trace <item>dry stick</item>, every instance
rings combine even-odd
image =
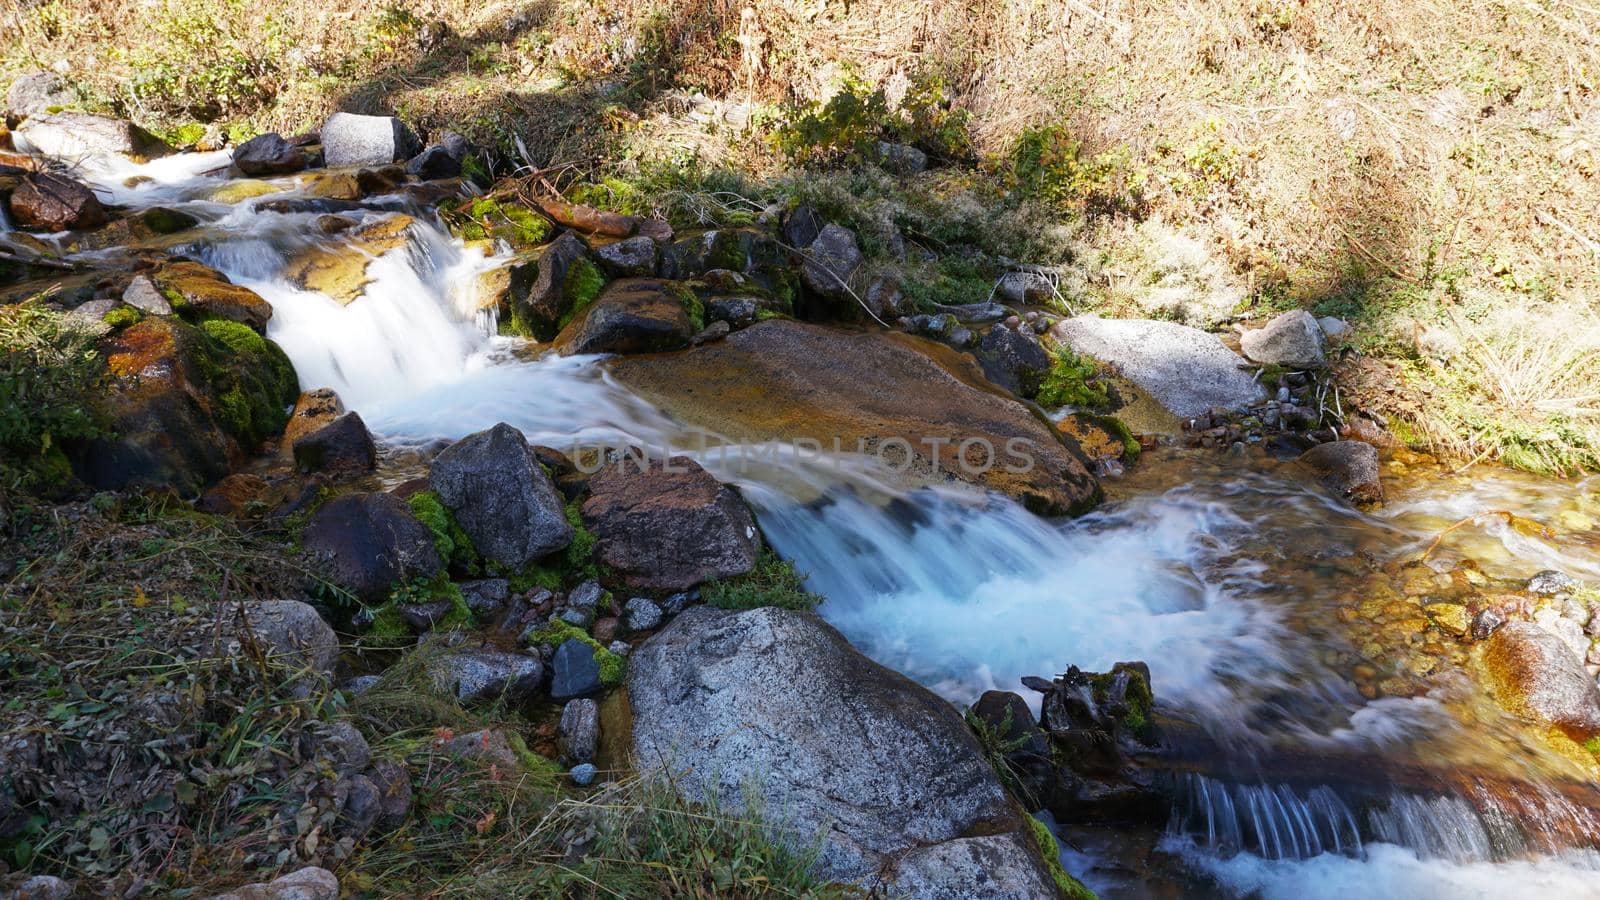
[[[858,304],[867,315],[880,325],[887,329],[889,325],[876,315],[864,301],[836,271],[805,249],[798,248],[775,239],[775,243],[784,248],[800,255],[806,260],[814,262],[828,274],[832,276],[839,284]]]
[[[1416,561],[1425,561],[1438,547],[1447,534],[1472,522],[1483,516],[1494,516],[1503,517],[1508,525],[1512,524],[1515,517],[1511,512],[1504,510],[1491,510],[1471,515],[1451,525],[1439,533]]]

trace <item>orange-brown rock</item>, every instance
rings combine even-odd
[[[185,310],[205,316],[225,319],[244,324],[259,332],[264,331],[273,311],[270,304],[249,288],[234,284],[223,274],[198,262],[178,260],[163,264],[150,273],[151,280],[176,310]]]
[[[73,179],[50,173],[35,173],[25,176],[10,196],[9,206],[12,217],[21,228],[47,232],[95,228],[105,224],[109,218],[93,191]]]
[[[679,353],[616,358],[606,364],[622,382],[682,420],[741,442],[813,440],[824,449],[865,450],[925,480],[952,477],[1012,496],[1039,513],[1081,513],[1101,497],[1098,482],[1066,448],[1050,426],[1021,403],[990,385],[972,359],[941,345],[898,333],[849,333],[786,320],[770,320],[735,333],[724,340]]]

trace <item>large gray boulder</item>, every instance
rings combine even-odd
[[[1276,316],[1265,327],[1246,332],[1241,338],[1241,348],[1246,356],[1257,363],[1283,366],[1293,368],[1319,368],[1325,364],[1325,334],[1317,319],[1304,310],[1296,310]]]
[[[407,161],[421,149],[420,141],[407,125],[395,117],[360,115],[340,112],[334,114],[325,122],[320,131],[325,163],[329,167],[352,166],[375,166]]]
[[[670,769],[675,788],[690,801],[714,797],[725,809],[740,810],[757,801],[774,839],[803,850],[818,841],[815,869],[822,877],[881,889],[891,896],[1033,898],[1057,895],[1023,822],[957,710],[928,690],[858,654],[840,634],[813,614],[766,608],[735,613],[698,606],[688,610],[631,655],[627,685],[633,717],[632,746],[638,765]]]
[[[1582,658],[1566,645],[1560,637],[1532,623],[1520,621],[1507,623],[1492,634],[1484,645],[1481,660],[1498,701],[1512,712],[1526,718],[1556,726],[1582,742],[1600,733],[1600,689],[1585,670]]]
[[[708,580],[744,574],[753,569],[762,544],[751,511],[733,488],[722,484],[687,456],[665,460],[651,459],[645,466],[626,458],[608,466],[589,479],[590,495],[582,507],[583,520],[598,534],[598,558],[634,587],[672,591],[684,590]]]
[[[489,429],[465,437],[440,453],[433,463],[429,482],[478,550],[487,560],[519,572],[539,559],[569,546],[575,532],[564,516],[562,499],[522,433],[504,422]]]
[[[1260,400],[1265,391],[1244,368],[1246,361],[1223,344],[1216,336],[1195,328],[1164,321],[1106,319],[1078,315],[1058,322],[1051,332],[1056,341],[1112,367],[1181,419],[1200,416],[1215,407],[1240,408]]]
[[[70,160],[91,156],[120,155],[139,161],[171,153],[171,148],[149,133],[127,121],[106,116],[73,111],[30,115],[13,132],[13,140],[19,151]]]

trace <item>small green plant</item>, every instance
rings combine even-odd
[[[30,489],[61,490],[72,478],[63,445],[90,440],[105,435],[108,426],[98,406],[98,396],[105,386],[106,372],[89,335],[72,327],[62,315],[31,302],[0,308],[0,452],[0,479]]]
[[[207,2],[200,0],[166,0],[152,13],[151,26],[160,38],[129,55],[128,61],[134,73],[128,88],[141,103],[164,114],[207,122],[230,113],[251,111],[270,98],[276,90],[275,79],[286,44],[280,28],[269,18],[264,29],[248,15],[250,6],[242,0]]]
[[[966,110],[953,105],[948,87],[943,78],[937,75],[922,73],[912,78],[911,86],[902,100],[891,130],[898,141],[918,146],[937,157],[949,161],[963,161],[974,157],[973,146],[968,126],[970,117]]]
[[[775,132],[773,138],[776,148],[798,164],[836,163],[851,159],[870,158],[890,116],[888,104],[882,89],[870,89],[861,79],[852,77],[825,104],[813,102],[791,110],[789,117]]]
[[[972,258],[950,255],[939,258],[929,272],[910,272],[902,287],[904,293],[922,312],[933,313],[937,305],[961,305],[987,301],[993,293],[993,279],[986,265]]]
[[[574,533],[573,540],[564,553],[564,561],[567,572],[586,578],[599,578],[604,574],[602,565],[593,558],[599,540],[584,523],[581,513],[581,501],[575,499],[567,504],[564,509],[564,515]]]
[[[1138,205],[1144,180],[1131,168],[1128,152],[1122,148],[1091,155],[1085,154],[1080,143],[1060,125],[1027,128],[1019,137],[1009,157],[1000,166],[1003,180],[1012,191],[1024,198],[1037,200],[1058,208],[1089,212],[1109,212],[1135,209]]]
[[[744,610],[765,607],[773,607],[801,611],[812,610],[826,599],[805,589],[804,578],[789,561],[783,559],[768,547],[763,547],[754,569],[745,575],[711,581],[702,588],[702,597],[708,605],[723,609]]]
[[[518,251],[537,246],[545,241],[551,231],[551,225],[543,216],[520,204],[486,197],[473,200],[462,207],[446,213],[445,218],[453,224],[463,240],[502,240]]]
[[[1049,410],[1068,406],[1093,410],[1106,408],[1110,403],[1108,388],[1098,381],[1098,368],[1093,361],[1080,357],[1069,348],[1057,347],[1053,352],[1054,359],[1050,371],[1045,375],[1036,397],[1038,403]]]

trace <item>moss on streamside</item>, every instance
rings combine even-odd
[[[1110,402],[1107,386],[1097,380],[1098,368],[1093,361],[1081,357],[1068,348],[1058,347],[1053,352],[1052,367],[1044,377],[1036,397],[1038,403],[1049,410],[1068,406],[1093,410],[1105,409]]]
[[[195,360],[216,401],[214,412],[221,427],[246,447],[252,448],[282,432],[288,421],[289,409],[298,394],[298,381],[291,362],[281,348],[245,325],[228,320],[213,318],[202,321],[198,327],[206,339],[201,345]]]
[[[503,240],[515,250],[524,250],[538,245],[548,239],[552,226],[542,215],[516,203],[486,197],[474,199],[464,207],[446,213],[446,220],[455,225],[458,235],[465,240]]]
[[[1061,894],[1069,900],[1097,900],[1097,895],[1075,878],[1065,871],[1060,862],[1061,851],[1058,840],[1045,823],[1031,816],[1026,817],[1034,841],[1042,855],[1047,869]]]
[[[562,290],[570,305],[558,322],[558,327],[563,328],[579,317],[598,297],[605,284],[604,276],[594,264],[586,258],[578,258],[569,265],[562,282]]]
[[[451,569],[476,575],[481,569],[481,559],[468,536],[436,493],[432,491],[420,491],[406,500],[413,514],[432,532],[435,547],[442,561]]]
[[[530,645],[540,645],[555,649],[570,639],[577,639],[591,648],[599,665],[601,681],[606,685],[620,684],[625,672],[625,659],[603,646],[585,630],[560,619],[553,619],[547,624],[527,637]]]

